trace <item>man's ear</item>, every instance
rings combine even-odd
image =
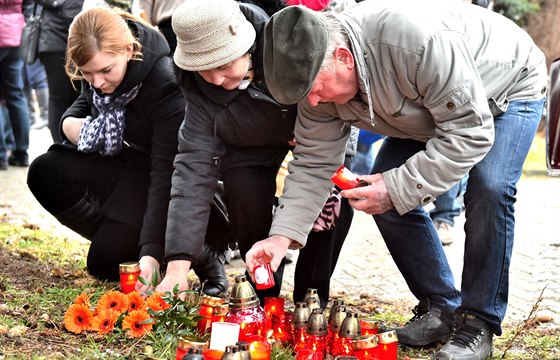
[[[345,66],[349,69],[353,69],[354,67],[354,58],[352,53],[348,47],[344,46],[338,46],[335,50],[335,58],[337,62],[341,62],[345,64]]]

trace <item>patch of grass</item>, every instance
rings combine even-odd
[[[13,251],[25,252],[29,252],[39,260],[44,261],[57,266],[63,266],[72,265],[76,268],[85,268],[86,257],[89,245],[80,243],[76,241],[70,241],[64,237],[54,236],[50,233],[37,228],[33,225],[29,225],[24,227],[0,222],[0,235],[1,243]]]

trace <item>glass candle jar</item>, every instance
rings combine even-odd
[[[198,338],[190,336],[183,337],[179,337],[176,353],[176,360],[182,360],[185,355],[190,351],[188,350],[194,349],[198,350],[202,354],[208,347],[208,342],[202,340]]]
[[[120,288],[123,293],[127,294],[135,290],[135,286],[137,279],[140,274],[140,269],[139,262],[126,262],[119,265],[120,281]]]
[[[291,312],[286,311],[281,313],[277,313],[272,316],[272,337],[283,344],[287,345],[292,343],[291,338]]]
[[[209,349],[205,351],[204,350],[203,355],[205,360],[221,360],[223,355],[224,355],[224,351],[213,349]]]
[[[251,358],[251,360],[269,360],[270,358],[271,348],[270,344],[266,341],[254,341],[250,343],[249,350]]]
[[[378,333],[378,322],[373,319],[363,318],[359,320],[360,326],[361,335],[373,335]]]
[[[378,341],[377,358],[380,360],[396,360],[398,352],[398,340],[396,332],[393,330],[377,334]]]
[[[378,340],[376,335],[370,335],[368,336],[360,336],[353,339],[353,350],[354,356],[361,360],[378,360],[377,354]]]
[[[206,295],[202,295],[201,300],[199,311],[199,314],[202,318],[198,321],[197,325],[198,333],[203,334],[210,332],[211,328],[212,320],[213,315],[214,317],[214,307],[220,307],[224,305],[225,299],[217,297]]]
[[[264,310],[266,314],[267,318],[271,319],[274,314],[284,314],[285,299],[281,297],[265,297],[264,300]]]
[[[263,309],[258,305],[245,308],[230,308],[230,310],[226,317],[226,321],[229,322],[239,324],[240,328],[239,335],[239,341],[246,341],[250,342],[255,336],[264,340],[266,336],[265,329],[265,321],[266,317]]]
[[[335,172],[335,174],[331,177],[331,181],[336,185],[342,190],[347,190],[355,188],[355,187],[369,185],[366,181],[361,181],[357,175],[353,173],[343,165]]]

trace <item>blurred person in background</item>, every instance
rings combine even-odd
[[[0,149],[0,170],[6,170],[8,165],[25,167],[29,165],[28,153],[29,141],[29,113],[27,101],[23,89],[23,68],[24,62],[19,51],[22,30],[25,23],[24,12],[24,6],[32,5],[31,0],[0,0],[0,45],[0,90],[7,112],[8,116],[2,116],[0,125],[5,127],[9,121],[13,133],[15,146],[8,157],[6,148],[2,143]]]

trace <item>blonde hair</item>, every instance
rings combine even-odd
[[[142,60],[142,46],[138,39],[134,36],[127,24],[126,19],[145,22],[125,12],[120,12],[104,7],[96,7],[85,11],[76,16],[69,29],[69,33],[67,46],[65,70],[71,80],[81,80],[83,78],[78,68],[87,63],[97,52],[105,52],[117,54],[125,51],[127,46],[133,45],[133,54],[132,59],[137,60]]]

